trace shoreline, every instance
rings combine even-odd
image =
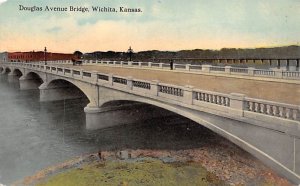
[[[154,160],[162,161],[164,165],[171,163],[182,163],[182,165],[186,165],[190,163],[194,163],[203,167],[211,175],[217,179],[229,185],[248,185],[252,183],[287,186],[293,185],[287,180],[279,176],[273,171],[261,163],[256,159],[246,154],[241,156],[240,152],[232,150],[231,146],[225,153],[220,150],[216,149],[217,151],[222,152],[217,154],[209,149],[201,148],[182,150],[134,150],[128,149],[120,151],[104,151],[92,154],[84,155],[70,160],[61,164],[49,167],[43,170],[38,172],[32,176],[26,178],[20,182],[16,182],[14,185],[31,185],[42,182],[53,176],[59,175],[65,172],[80,169],[85,166],[92,163],[108,163],[116,161],[119,161],[127,163],[131,163],[140,159],[151,158]]]

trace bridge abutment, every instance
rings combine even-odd
[[[91,130],[101,129],[115,126],[125,124],[131,124],[139,122],[143,122],[147,120],[157,118],[169,116],[174,115],[174,113],[151,105],[139,104],[131,104],[129,105],[114,106],[102,107],[85,107],[84,110],[86,114],[86,129]]]

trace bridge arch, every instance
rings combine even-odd
[[[50,98],[46,98],[45,96],[52,97],[53,97],[50,101],[54,99],[54,95],[55,96],[58,96],[55,100],[69,99],[84,98],[88,99],[90,103],[93,102],[93,98],[89,92],[89,88],[83,83],[79,81],[77,81],[71,80],[67,78],[57,77],[48,77],[48,81],[46,81],[38,88],[40,89],[42,94],[45,92],[44,98],[41,98],[41,101],[45,100],[49,101]]]
[[[287,153],[280,149],[274,151],[277,155],[272,154],[272,150],[268,149],[263,149],[269,146],[270,142],[280,139],[287,139],[282,135],[275,131],[271,131],[269,136],[265,134],[266,130],[262,132],[255,129],[254,130],[255,126],[249,125],[242,122],[236,121],[230,119],[217,116],[183,107],[176,105],[174,105],[140,97],[129,97],[121,98],[111,96],[113,97],[107,99],[101,102],[101,106],[107,106],[113,104],[114,101],[126,101],[139,102],[156,106],[172,112],[189,119],[209,129],[213,132],[221,136],[235,144],[244,150],[248,152],[284,176],[288,177],[292,180],[296,182],[299,177],[285,165],[287,164],[281,162],[286,161],[281,158],[286,157]],[[237,127],[249,127],[250,131],[244,131],[248,129],[239,130],[235,128]],[[249,140],[249,133],[251,133],[250,136],[255,140]]]
[[[14,75],[18,77],[24,76],[23,75],[23,74],[21,70],[17,68],[12,71],[12,75]]]
[[[28,72],[24,74],[22,79],[29,80],[33,80],[39,84],[42,85],[40,84],[44,83],[44,80],[38,73],[31,71],[29,72]]]
[[[10,73],[12,71],[10,67],[6,67],[4,70],[6,75],[7,74]]]

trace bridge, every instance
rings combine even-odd
[[[34,89],[40,89],[40,101],[50,101],[86,97],[90,103],[83,109],[86,114],[86,129],[96,129],[109,127],[123,123],[131,123],[139,120],[175,114],[179,114],[200,124],[229,140],[250,153],[294,183],[300,184],[300,72],[294,71],[286,71],[281,69],[265,70],[250,68],[219,67],[208,65],[175,64],[174,69],[170,70],[168,64],[159,63],[102,61],[84,61],[83,66],[72,66],[69,61],[48,62],[47,66],[43,62],[35,63],[24,63],[20,62],[0,63],[0,70],[2,74],[8,74],[9,80],[18,78],[21,90]]]

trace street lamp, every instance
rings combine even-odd
[[[46,56],[47,52],[47,48],[45,46],[44,51],[44,57],[45,65],[47,65],[47,57]]]
[[[130,61],[132,61],[132,59],[133,49],[130,47],[132,46],[130,46],[127,52],[129,55]]]

